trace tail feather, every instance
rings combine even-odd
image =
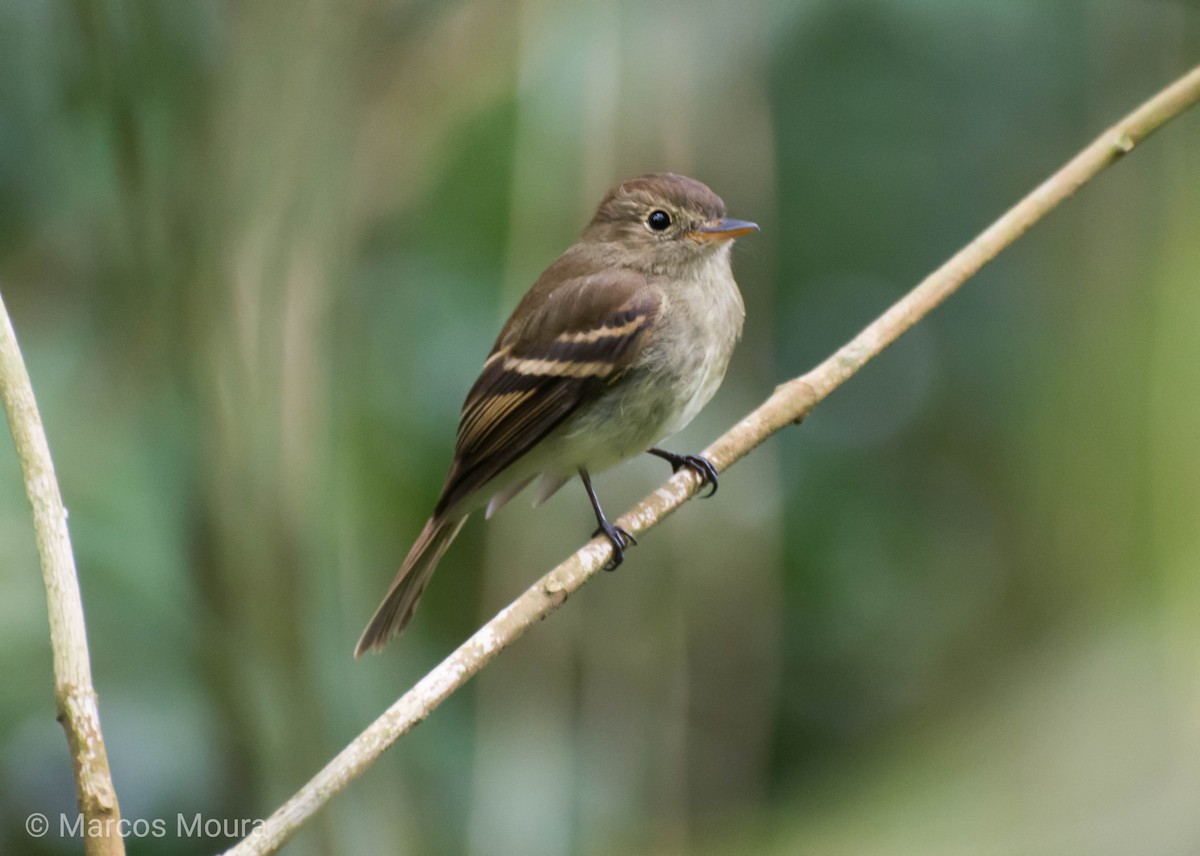
[[[403,563],[383,600],[368,624],[355,649],[356,659],[368,651],[381,649],[392,637],[402,631],[412,617],[419,599],[440,559],[465,522],[466,517],[450,520],[434,517],[428,521]]]

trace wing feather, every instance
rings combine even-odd
[[[642,276],[629,271],[612,271],[569,279],[549,293],[531,313],[514,312],[464,403],[459,427],[454,460],[435,513],[440,515],[485,485],[531,449],[576,410],[621,375],[633,361],[658,317],[661,302],[656,294],[646,289]]]

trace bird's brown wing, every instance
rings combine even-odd
[[[487,483],[533,447],[580,406],[618,379],[633,361],[657,319],[661,303],[656,293],[647,289],[644,278],[634,272],[615,270],[574,277],[541,294],[530,312],[517,311],[502,332],[479,377],[466,398],[461,415],[454,460],[434,515],[440,516]]]

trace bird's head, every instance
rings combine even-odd
[[[652,173],[622,182],[607,193],[583,236],[584,241],[616,247],[626,265],[654,273],[688,267],[704,261],[716,253],[727,253],[733,239],[759,229],[751,222],[727,218],[724,201],[704,184],[692,178],[671,173]]]

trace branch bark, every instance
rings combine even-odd
[[[0,297],[0,393],[17,450],[28,497],[32,507],[37,544],[47,596],[54,673],[57,718],[65,730],[72,759],[78,805],[83,815],[85,852],[90,856],[116,856],[125,852],[116,793],[113,786],[99,720],[97,696],[93,686],[81,596],[67,528],[67,513],[63,504],[41,418],[37,408],[30,381],[5,305]]]
[[[967,280],[1086,182],[1124,156],[1147,136],[1200,100],[1200,66],[1196,67],[1111,127],[839,350],[810,372],[780,385],[768,399],[709,447],[704,454],[723,472],[774,433],[805,418],[812,408],[961,286]],[[593,540],[550,572],[491,620],[414,686],[243,841],[228,851],[226,856],[274,853],[320,807],[362,772],[397,739],[423,721],[442,702],[534,624],[555,610],[607,562],[612,546],[604,538]],[[697,475],[683,469],[618,520],[619,525],[634,534],[647,531],[683,504],[700,487]]]

